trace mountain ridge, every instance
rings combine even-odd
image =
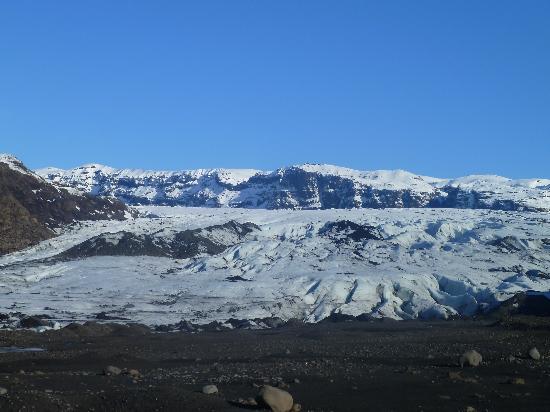
[[[550,211],[550,179],[512,179],[495,175],[473,175],[450,179],[445,179],[419,175],[403,170],[386,170],[362,171],[331,165],[306,163],[267,171],[248,169],[226,169],[222,168],[170,171],[151,171],[140,169],[119,169],[97,164],[89,164],[71,169],[46,168],[35,171],[44,179],[60,187],[67,187],[92,194],[113,196],[131,205],[152,205],[278,209],[329,209],[405,207],[462,208],[528,211]]]
[[[71,193],[65,189],[54,186],[41,177],[25,167],[21,161],[10,155],[0,155],[0,254],[9,253],[31,246],[41,241],[54,237],[58,228],[78,220],[113,219],[117,220],[124,219],[132,214],[127,207],[117,199],[96,197],[87,194]]]

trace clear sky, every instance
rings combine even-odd
[[[51,165],[68,168],[93,161],[114,166],[165,169],[220,167],[273,169],[285,165],[308,162],[336,164],[364,170],[400,168],[423,174],[450,177],[485,172],[513,177],[550,177],[550,0],[418,0],[333,0],[129,1],[98,0],[0,1],[0,152],[12,152],[33,168]]]

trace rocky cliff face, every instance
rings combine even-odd
[[[30,246],[55,235],[54,230],[66,224],[79,220],[123,219],[130,215],[129,209],[121,202],[113,198],[105,198],[97,197],[86,194],[75,194],[54,186],[29,170],[16,158],[6,155],[0,155],[0,254],[4,254]]]
[[[171,172],[118,169],[92,164],[68,170],[50,168],[39,170],[39,174],[55,185],[77,189],[86,193],[114,196],[131,205],[167,205],[277,209],[422,208],[420,207],[540,211],[550,211],[550,179],[513,180],[497,176],[469,176],[452,180],[426,177],[399,170],[366,172],[326,165],[305,165],[282,168],[272,172],[252,170],[203,169],[191,171]]]

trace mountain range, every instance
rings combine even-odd
[[[247,169],[203,169],[184,171],[149,171],[134,169],[117,169],[97,164],[91,164],[67,170],[48,168],[37,170],[39,175],[56,186],[75,189],[88,194],[115,197],[130,205],[153,205],[207,207],[228,207],[270,209],[294,209],[413,208],[446,208],[533,211],[550,211],[550,179],[523,179],[515,180],[493,175],[476,175],[453,179],[427,177],[400,170],[361,171],[329,165],[309,164],[286,167],[270,172]]]
[[[333,166],[308,164],[269,171],[216,169],[176,172],[120,170],[92,164],[67,171],[49,168],[33,172],[12,156],[0,155],[0,309],[8,323],[22,314],[48,316],[63,323],[101,316],[158,325],[180,324],[182,320],[199,323],[262,319],[299,319],[312,322],[339,315],[399,319],[467,317],[485,313],[518,294],[531,292],[550,297],[550,235],[549,179],[514,180],[496,176],[470,176],[457,179],[432,178],[401,171],[362,172]]]

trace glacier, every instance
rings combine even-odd
[[[472,316],[490,309],[519,292],[528,291],[548,292],[550,288],[550,217],[549,213],[475,209],[419,208],[295,210],[150,206],[138,206],[139,216],[123,221],[77,222],[58,230],[58,236],[27,249],[0,257],[0,313],[47,314],[61,323],[94,318],[98,313],[151,325],[171,324],[184,319],[195,323],[273,317],[316,322],[334,313],[401,319],[421,319]],[[101,238],[102,245],[117,246],[122,238],[131,238],[130,246],[145,239],[165,252],[182,233],[204,236],[218,246],[212,250],[199,247],[193,253],[176,257],[168,252],[160,256],[124,254],[120,246],[116,255],[100,254],[97,250],[79,256],[79,244],[92,249]]]

